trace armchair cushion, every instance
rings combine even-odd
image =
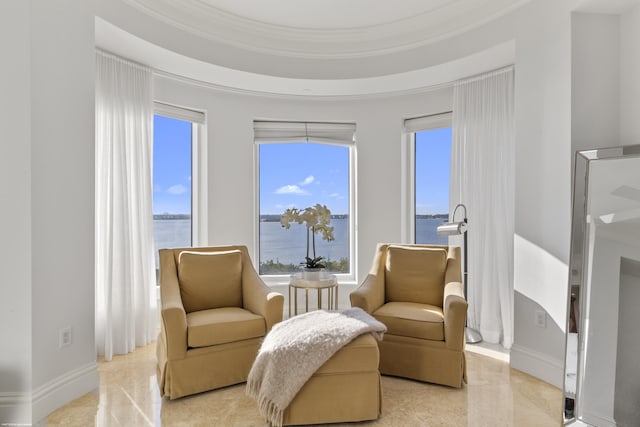
[[[188,347],[192,348],[199,347],[204,347],[221,344],[245,340],[258,337],[263,337],[266,333],[266,327],[264,317],[252,313],[247,310],[236,307],[225,307],[198,311],[187,314],[187,333]]]
[[[390,245],[388,249],[385,266],[385,302],[412,302],[442,307],[444,294],[444,280],[447,263],[447,249],[441,248],[394,246]]]
[[[242,307],[242,256],[239,250],[208,252],[184,251],[180,253],[178,264],[178,277],[182,302],[187,313],[203,310],[225,307]],[[210,291],[212,287],[216,288],[215,292]]]
[[[443,310],[439,307],[425,304],[404,302],[391,302],[384,305],[374,312],[373,316],[378,320],[386,325],[388,334],[415,338],[436,341],[444,341],[444,317]]]

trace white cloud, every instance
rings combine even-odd
[[[180,195],[188,191],[187,187],[181,184],[177,184],[172,186],[167,189],[167,193],[171,194],[172,195]]]
[[[303,181],[298,184],[301,186],[305,186],[311,184],[313,181],[314,183],[315,178],[313,175],[309,175],[311,176],[306,177]]]
[[[340,198],[341,197],[339,193],[330,193],[328,197],[336,198]]]
[[[275,194],[288,194],[305,195],[309,195],[310,193],[305,190],[301,189],[298,185],[286,185],[279,188],[275,191]]]

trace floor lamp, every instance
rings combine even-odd
[[[463,204],[459,204],[455,207],[449,222],[443,224],[437,227],[437,234],[442,236],[457,235],[463,234],[464,267],[463,274],[464,293],[466,298],[468,298],[467,288],[468,284],[467,253],[468,242],[467,241],[467,228],[468,224],[467,217],[467,207]],[[477,343],[483,340],[480,332],[465,325],[465,337],[466,343]],[[464,218],[462,222],[455,222],[455,216],[457,211],[460,207],[464,208]]]

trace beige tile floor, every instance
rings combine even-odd
[[[383,376],[383,413],[377,421],[346,425],[381,426],[560,426],[561,420],[562,390],[510,368],[502,353],[475,346],[467,346],[468,384],[461,390],[397,378]],[[85,395],[50,414],[46,421],[48,426],[242,426],[268,426],[259,414],[254,401],[245,395],[243,384],[171,401],[160,397],[155,374],[155,345],[151,344],[128,355],[115,357],[111,362],[99,361],[100,390]]]

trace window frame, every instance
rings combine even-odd
[[[154,101],[154,114],[174,119],[191,122],[191,247],[207,245],[207,234],[208,226],[206,210],[207,204],[207,189],[206,138],[206,116],[205,112],[157,101]]]
[[[336,126],[346,124],[353,126],[353,142],[323,141],[311,136],[286,140],[269,139],[259,140],[254,136],[254,212],[254,247],[253,256],[255,269],[259,272],[260,256],[260,146],[269,144],[308,143],[323,145],[334,145],[348,148],[348,170],[349,205],[348,209],[349,221],[349,259],[350,273],[331,273],[336,275],[340,284],[355,284],[357,275],[357,250],[356,239],[357,235],[356,208],[356,164],[355,123],[335,122]],[[278,275],[259,275],[268,286],[281,285],[287,285],[290,280],[291,274],[282,274]],[[261,121],[255,120],[254,124]],[[297,122],[286,122],[295,124]]]
[[[419,132],[452,127],[452,111],[444,111],[446,112],[406,119],[404,121],[403,149],[405,153],[403,157],[406,159],[405,172],[403,175],[404,187],[406,188],[404,205],[405,211],[403,228],[403,240],[415,244],[416,240],[416,133]]]

